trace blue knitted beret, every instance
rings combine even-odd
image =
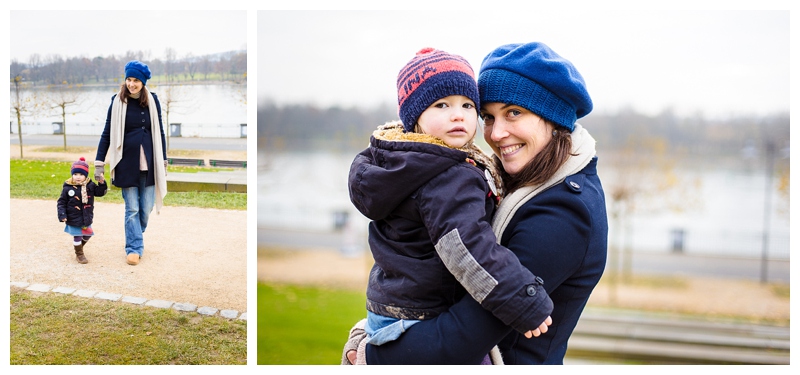
[[[145,64],[137,60],[129,61],[125,66],[125,78],[132,77],[139,79],[145,86],[147,81],[147,80],[151,78],[151,73],[149,67]]]
[[[576,120],[591,112],[593,105],[582,76],[572,64],[542,43],[534,42],[522,44],[508,44],[497,48],[484,58],[481,67],[478,82],[481,103],[497,102],[517,105],[527,109],[547,120],[573,131]]]

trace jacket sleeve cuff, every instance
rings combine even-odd
[[[536,283],[526,286],[523,292],[526,296],[523,305],[527,307],[514,319],[506,323],[515,330],[522,333],[538,328],[540,324],[544,322],[547,317],[551,315],[554,307],[553,303],[551,299],[544,288],[541,284]]]

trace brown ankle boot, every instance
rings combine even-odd
[[[87,258],[85,257],[83,252],[83,248],[86,242],[82,241],[81,245],[74,246],[77,259],[78,263],[83,264],[87,264],[88,262]]]

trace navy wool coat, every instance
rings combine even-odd
[[[62,191],[60,196],[57,201],[57,211],[59,222],[66,218],[67,220],[65,224],[78,227],[85,227],[93,224],[93,217],[94,197],[106,195],[108,185],[104,182],[96,185],[93,181],[88,181],[86,188],[88,198],[86,204],[82,204],[81,185],[75,185],[65,182],[62,187]]]
[[[551,315],[553,322],[546,334],[530,340],[514,331],[498,344],[506,364],[562,364],[568,341],[588,300],[591,293],[603,274],[607,256],[607,239],[608,227],[604,192],[597,174],[597,156],[579,173],[568,177],[562,182],[540,193],[524,204],[515,214],[503,233],[501,243],[515,253],[523,265],[546,281],[544,286],[553,301],[554,309]]]
[[[167,160],[166,153],[166,144],[162,120],[160,103],[156,94],[151,92],[155,103],[149,103],[149,107],[142,107],[137,99],[128,98],[126,116],[124,128],[124,136],[122,157],[116,167],[112,184],[120,188],[133,187],[138,186],[139,180],[140,148],[143,148],[148,166],[148,172],[146,186],[151,186],[155,184],[154,175],[154,168],[153,145],[151,131],[150,111],[153,107],[158,113],[160,136],[164,160]],[[106,123],[99,143],[95,160],[104,161],[110,146],[110,130],[112,106],[117,95],[113,95],[112,100],[112,105],[109,106]],[[106,174],[110,175],[110,170],[106,170]]]

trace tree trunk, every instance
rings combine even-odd
[[[64,151],[67,151],[67,145],[66,126],[66,122],[65,109],[62,105],[62,123],[63,129],[62,133],[63,135]]]
[[[19,110],[16,111],[18,126],[19,145],[20,149],[20,159],[23,159],[23,144],[21,128],[21,115]]]

